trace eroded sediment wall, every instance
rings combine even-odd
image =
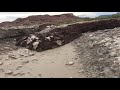
[[[55,48],[61,46],[70,42],[79,37],[80,37],[81,34],[87,32],[91,32],[99,30],[110,29],[117,27],[120,27],[120,20],[113,19],[111,20],[105,20],[92,22],[84,23],[80,24],[80,23],[69,25],[65,27],[60,28],[56,28],[46,33],[42,34],[32,34],[38,37],[39,38],[38,42],[37,40],[38,43],[40,39],[40,42],[41,43],[39,43],[37,49],[35,50],[42,48],[42,52],[44,50]],[[33,43],[37,41],[36,40],[34,41],[32,41],[31,44],[27,45],[28,44],[22,46],[28,47],[30,47],[30,49],[33,49]],[[20,39],[20,42],[19,39],[18,38],[19,43],[21,43],[21,41],[25,41],[23,40],[21,40],[22,36]],[[46,38],[46,37],[51,39],[51,40],[44,39]],[[38,36],[42,36],[42,38],[40,37]],[[29,41],[28,40],[26,41],[25,42]],[[21,46],[23,45],[19,44]],[[29,35],[28,37],[30,38]],[[51,37],[52,35],[52,38]]]

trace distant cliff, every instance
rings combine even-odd
[[[79,21],[80,18],[75,16],[72,14],[62,14],[60,15],[39,15],[29,16],[25,18],[19,18],[11,22],[8,22],[10,21],[0,23],[0,39],[2,38],[13,37],[25,34],[35,33],[33,32],[44,30],[46,28],[48,27],[46,26],[54,25],[58,25],[62,23],[69,23],[77,21]]]
[[[39,15],[29,16],[26,18],[19,18],[15,20],[12,22],[4,22],[0,23],[0,29],[7,29],[5,30],[10,29],[16,29],[27,28],[31,28],[38,27],[38,25],[43,24],[57,24],[67,22],[73,22],[79,20],[80,18],[75,16],[72,14],[62,14],[60,15],[51,15],[53,16],[49,15]]]

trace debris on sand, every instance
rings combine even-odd
[[[6,59],[5,57],[5,60],[9,60],[8,56]]]
[[[30,51],[29,56],[34,56],[35,54],[31,52]]]
[[[57,45],[61,46],[62,45],[62,41],[58,40],[56,41]]]
[[[25,61],[24,62],[23,60],[22,65],[30,62],[27,60]]]
[[[4,64],[2,63],[4,62],[0,62],[0,65]]]
[[[75,63],[73,61],[69,61],[66,65],[73,65]]]
[[[0,58],[1,61],[3,59],[1,58]]]
[[[16,76],[20,74],[19,72],[15,72],[14,71],[13,76]]]
[[[8,47],[4,47],[4,49],[11,49]]]
[[[12,59],[17,59],[16,55],[9,54],[9,56],[8,57]]]
[[[4,73],[7,74],[12,74],[14,72],[10,70],[8,70]]]
[[[42,77],[42,74],[38,74],[39,77]]]
[[[24,66],[22,65],[18,65],[16,69],[17,70],[22,67]]]

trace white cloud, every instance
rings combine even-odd
[[[116,12],[0,12],[0,22],[7,21],[12,21],[18,18],[24,18],[31,15],[45,15],[43,14],[56,15],[66,13],[72,13],[77,16],[80,15],[78,16],[85,17],[95,17],[102,14],[111,14]]]

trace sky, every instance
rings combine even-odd
[[[27,17],[31,15],[43,15],[47,14],[52,15],[57,15],[67,13],[72,13],[76,16],[85,17],[92,17],[92,18],[96,17],[100,15],[105,15],[114,14],[118,12],[0,12],[0,22],[9,21],[13,21],[18,18],[23,18]]]

